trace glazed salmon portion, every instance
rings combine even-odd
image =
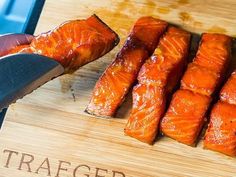
[[[9,55],[9,54],[13,54],[25,51],[27,50],[28,52],[26,53],[32,53],[32,50],[31,50],[29,45],[25,44],[26,45],[19,45],[13,48],[8,51],[5,52],[7,53],[4,53],[1,55],[0,56]]]
[[[143,65],[138,75],[138,80],[139,84],[133,89],[133,105],[131,113],[129,117],[128,122],[125,128],[125,134],[135,138],[148,144],[152,144],[155,138],[158,131],[159,122],[165,110],[166,94],[170,93],[177,84],[181,76],[184,65],[185,65],[188,52],[190,38],[190,34],[183,30],[174,27],[170,27],[166,33],[162,38],[157,48],[154,53]]]
[[[124,131],[126,135],[128,135],[141,141],[150,144],[152,144],[155,138],[157,133],[158,125],[160,119],[163,115],[165,108],[165,94],[164,89],[154,86],[156,85],[148,84],[149,85],[143,84],[139,84],[134,87],[133,92],[133,104],[130,116],[127,123]]]
[[[206,115],[205,115],[211,101],[211,98],[207,96],[192,92],[193,91],[185,90],[179,90],[174,94],[169,107],[166,113],[161,122],[161,131],[166,135],[182,143],[193,146],[195,143],[198,135],[202,127]]]
[[[176,83],[183,71],[183,66],[187,63],[186,60],[188,53],[190,37],[191,37],[190,33],[175,27],[169,27],[167,32],[161,40],[158,46],[155,50],[153,55],[144,63],[138,75],[138,79],[139,83],[146,83],[144,84],[153,83],[160,87],[168,87],[167,84],[174,85],[168,81],[174,77],[173,81],[176,85]]]
[[[162,131],[168,136],[182,143],[189,145],[194,145],[197,139],[198,135],[202,128],[204,121],[205,116],[210,104],[211,100],[211,96],[217,91],[218,87],[222,81],[228,64],[230,60],[231,53],[231,38],[225,35],[217,34],[206,34],[206,33],[202,35],[202,39],[198,50],[195,58],[191,64],[190,63],[181,81],[181,88],[173,98],[167,112],[162,121],[161,126]]]
[[[236,156],[236,105],[232,105],[225,102],[219,101],[213,108],[211,113],[210,120],[207,131],[206,132],[204,142],[204,147],[208,149],[220,152],[230,156]]]
[[[119,42],[119,38],[117,34],[113,31],[95,15],[94,15],[85,20],[76,20],[68,21],[64,23],[58,27],[46,33],[41,34],[35,37],[28,46],[19,46],[14,49],[10,50],[9,53],[21,52],[26,53],[34,53],[46,56],[54,59],[64,66],[66,72],[72,72],[84,65],[102,56],[108,52],[116,46]]]
[[[231,37],[228,36],[223,34],[209,33],[204,33],[202,36],[198,51],[194,60],[194,63],[214,71],[218,73],[224,72],[228,65],[231,54],[231,49],[232,41]]]
[[[197,65],[194,63],[190,63],[181,81],[181,88],[190,90],[196,93],[202,94],[207,96],[211,96],[214,93],[220,82],[220,74],[209,69],[205,67]]]
[[[234,71],[231,75],[227,82],[226,83],[223,87],[220,93],[220,98],[221,100],[230,104],[232,104],[236,105],[236,71]]]
[[[120,104],[122,103],[129,89],[133,84],[136,79],[136,76],[140,67],[142,63],[148,56],[148,52],[145,50],[137,48],[136,49],[122,48],[122,55],[118,55],[115,61],[110,65],[99,79],[96,84],[94,89],[92,95],[90,102],[86,110],[87,113],[95,115],[104,117],[108,116],[109,117],[114,116],[115,113]]]
[[[221,82],[226,69],[230,60],[231,52],[231,38],[225,35],[221,34],[212,34],[204,33],[202,37],[198,51],[195,58],[192,63],[188,66],[188,68],[183,77],[181,83],[181,88],[191,90],[194,92],[209,96],[213,95],[217,90]]]
[[[123,101],[130,88],[134,83],[136,79],[138,73],[144,61],[152,54],[158,43],[159,39],[166,29],[168,24],[164,21],[150,17],[142,17],[135,23],[127,40],[124,45],[120,51],[117,55],[115,60],[109,65],[103,74],[99,79],[96,84],[94,89],[92,95],[89,105],[87,107],[86,112],[94,115],[106,117],[114,116],[116,111],[119,106]]]

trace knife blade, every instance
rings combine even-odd
[[[15,55],[10,55],[0,58],[0,110],[7,107],[12,103],[30,93],[48,81],[64,73],[64,68],[59,63],[54,60],[47,57],[35,54],[13,54]]]
[[[60,75],[64,72],[64,68],[57,62],[50,58],[34,54],[14,54],[16,55],[11,55],[0,57],[0,83],[1,81],[0,88],[0,129],[7,110],[6,107],[17,100],[17,99],[21,98],[32,91],[51,79]],[[26,34],[22,34],[6,34],[0,36],[0,56],[2,56],[5,52],[14,47],[18,45],[27,44],[33,39],[33,35]]]
[[[5,52],[11,48],[20,44],[28,44],[33,39],[33,35],[21,33],[12,33],[14,34],[9,34],[1,35],[0,38],[0,42],[1,46],[0,47],[0,56],[2,56]],[[7,111],[7,107],[0,112],[0,129],[1,127],[6,113]]]

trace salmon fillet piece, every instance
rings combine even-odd
[[[223,87],[220,93],[220,101],[214,105],[214,106],[211,112],[210,119],[210,123],[208,124],[208,128],[205,135],[204,142],[204,148],[220,152],[230,156],[236,156],[236,71],[234,71],[231,75],[228,80]]]
[[[138,84],[134,87],[133,92],[133,106],[127,123],[124,131],[126,135],[128,135],[148,144],[152,144],[155,138],[158,131],[159,122],[165,110],[167,94],[171,93],[173,89],[177,84],[182,74],[183,69],[187,61],[188,52],[190,39],[190,33],[180,29],[173,27],[169,27],[169,29],[161,40],[153,55],[144,63],[138,75]]]
[[[198,65],[193,62],[194,63],[189,64],[189,65],[181,81],[181,89],[185,89],[193,91],[193,92],[208,96],[211,96],[216,90],[216,89],[220,83],[220,74],[212,70],[209,70],[208,68],[201,66]]]
[[[164,134],[180,142],[188,145],[192,145],[195,143],[195,139],[198,135],[204,122],[206,112],[208,108],[211,101],[211,98],[207,96],[192,92],[193,91],[179,89],[175,94],[174,94],[170,104],[169,108],[166,113],[164,118],[162,120],[161,125],[161,129]]]
[[[34,53],[46,56],[51,58],[55,60],[65,67],[65,72],[72,72],[76,70],[80,67],[102,56],[114,48],[119,42],[119,38],[117,34],[113,31],[95,15],[94,15],[85,20],[74,20],[68,21],[62,24],[53,30],[39,35],[34,38],[29,45],[18,46],[10,50],[7,54],[11,54],[20,52],[23,53]]]
[[[142,17],[135,23],[127,40],[124,45],[120,51],[117,55],[115,60],[109,65],[103,74],[99,79],[96,84],[92,94],[90,102],[86,110],[87,113],[99,116],[105,117],[109,117],[114,116],[116,111],[119,106],[123,101],[130,88],[134,83],[136,79],[138,73],[144,61],[152,54],[156,47],[159,39],[166,29],[168,24],[164,21],[150,17]]]
[[[10,49],[11,50],[5,51],[7,52],[0,55],[1,56],[12,54],[18,53],[26,50],[26,49],[30,51],[27,53],[32,53],[32,51],[30,49],[29,45],[25,44],[23,45],[19,45],[15,47]]]
[[[126,135],[128,135],[141,141],[145,143],[152,144],[155,138],[157,133],[158,125],[160,118],[163,114],[165,110],[165,107],[166,101],[164,89],[154,86],[156,85],[148,84],[139,84],[134,87],[133,92],[133,103],[132,110],[127,123],[124,131]]]
[[[231,56],[231,45],[228,44],[231,44],[231,39],[230,37],[223,34],[204,33],[202,36],[199,49],[194,60],[194,63],[214,71],[218,73],[224,73],[227,68],[229,62],[228,58],[232,57]]]
[[[210,118],[210,122],[208,126],[208,128],[205,135],[204,144],[204,148],[220,152],[230,156],[236,156],[236,105],[233,105],[225,102],[219,101],[219,102],[215,104],[212,110]]]
[[[215,93],[221,83],[231,56],[231,41],[232,41],[230,37],[222,34],[208,34],[206,33],[202,35],[202,39],[198,50],[195,58],[191,64],[190,63],[181,81],[181,88],[175,95],[172,99],[169,107],[161,123],[161,129],[164,134],[182,143],[189,145],[194,145],[201,130],[204,123],[204,120],[211,101],[212,100],[211,96]]]
[[[236,105],[236,71],[234,71],[231,75],[231,76],[223,87],[220,94],[220,98],[221,100],[230,104],[232,104]]]

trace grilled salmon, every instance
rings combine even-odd
[[[210,122],[207,129],[204,140],[204,148],[210,149],[216,151],[226,154],[230,156],[236,156],[236,105],[233,105],[226,102],[219,101],[213,108],[210,117]]]
[[[208,96],[211,96],[214,92],[218,86],[218,85],[220,82],[220,74],[216,72],[205,67],[197,65],[194,62],[190,64],[189,65],[181,81],[181,88],[183,89],[192,90],[193,92]]]
[[[46,56],[54,59],[64,66],[66,72],[72,72],[76,70],[80,67],[102,56],[114,48],[119,42],[119,38],[117,34],[113,31],[95,15],[94,15],[85,20],[76,20],[68,21],[64,23],[58,27],[46,33],[41,34],[35,37],[34,38],[29,45],[18,46],[10,50],[7,54],[18,53],[16,52],[29,53],[34,53]]]
[[[150,17],[142,17],[135,23],[127,40],[124,45],[120,51],[117,55],[115,60],[109,65],[103,74],[99,79],[96,84],[94,89],[92,95],[89,105],[87,107],[86,112],[94,115],[106,117],[114,116],[116,111],[119,106],[123,101],[130,88],[134,83],[136,79],[138,73],[144,61],[152,54],[156,47],[159,39],[166,29],[168,24],[164,21]]]
[[[189,145],[193,145],[197,136],[199,133],[204,122],[205,114],[208,108],[211,101],[211,97],[210,97],[196,93],[193,92],[189,90],[185,90],[179,89],[173,96],[169,107],[161,123],[161,129],[164,134],[182,143]]]
[[[204,33],[202,36],[199,49],[194,60],[194,63],[200,66],[202,66],[209,69],[214,71],[217,73],[224,73],[227,68],[229,61],[230,60],[226,60],[231,57],[231,38],[228,36],[221,34]]]
[[[236,86],[236,72],[233,72],[231,76],[223,87],[220,94],[220,101],[214,105],[214,106],[211,112],[210,118],[210,122],[207,129],[204,140],[204,148],[205,148],[220,152],[230,156],[236,156],[236,100],[236,96],[235,92]]]
[[[201,129],[203,125],[206,114],[213,96],[221,82],[225,72],[230,59],[231,53],[231,37],[221,34],[206,34],[206,33],[202,35],[202,39],[198,50],[196,56],[193,61],[188,67],[181,81],[181,89],[176,92],[172,99],[169,107],[161,123],[161,129],[164,134],[182,143],[189,145],[194,145]]]
[[[211,34],[206,33],[202,35],[201,42],[195,58],[194,57],[193,63],[190,64],[181,81],[181,88],[191,90],[194,92],[210,96],[214,94],[221,82],[230,60],[229,59],[231,55],[231,38],[225,35],[221,34]]]
[[[232,104],[236,105],[236,71],[234,71],[231,75],[231,76],[223,87],[220,93],[220,98],[221,100],[230,104]]]
[[[164,36],[161,40],[153,55],[144,63],[138,75],[138,84],[134,87],[133,92],[133,105],[132,110],[125,128],[125,134],[135,138],[145,143],[152,144],[156,136],[160,119],[163,115],[165,108],[166,98],[167,94],[171,93],[173,89],[177,84],[182,74],[183,69],[186,63],[186,60],[188,53],[190,38],[190,34],[183,30],[174,27],[170,27]]]
[[[24,50],[24,52],[27,51],[29,51],[26,53],[32,53],[32,51],[29,45],[25,44],[23,45],[19,45],[13,48],[12,48],[4,53],[0,55],[1,56],[8,55],[9,54],[13,54],[21,52],[21,54]]]

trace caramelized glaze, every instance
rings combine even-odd
[[[217,90],[221,82],[226,70],[228,64],[230,59],[231,47],[231,37],[221,34],[209,34],[205,33],[202,37],[198,51],[192,63],[190,64],[181,81],[181,89],[177,91],[173,98],[167,111],[161,123],[161,129],[164,134],[182,143],[189,145],[194,145],[205,120],[207,111],[209,107],[212,97]]]
[[[226,83],[223,87],[220,94],[220,102],[219,100],[214,106],[211,112],[210,118],[210,122],[207,129],[204,141],[204,146],[205,148],[220,152],[230,156],[236,156],[236,72],[233,72],[232,74]]]
[[[144,61],[152,54],[155,49],[160,37],[163,33],[167,26],[167,22],[149,17],[143,17],[138,19],[133,28],[124,45],[120,51],[117,55],[115,60],[109,65],[103,74],[99,79],[96,84],[94,89],[92,95],[89,105],[87,107],[86,112],[99,116],[114,116],[116,111],[119,106],[123,101],[130,88],[133,84],[136,79],[139,70]]]
[[[7,54],[20,52],[27,53],[34,53],[46,56],[54,59],[64,66],[66,72],[72,72],[76,70],[80,67],[102,56],[108,52],[116,46],[119,42],[119,38],[115,32],[113,31],[105,24],[95,15],[85,20],[78,20],[68,21],[53,30],[35,37],[28,46],[18,46],[15,48],[10,50]]]
[[[159,123],[160,119],[165,111],[166,99],[167,95],[172,92],[173,89],[177,84],[182,74],[183,69],[186,63],[187,58],[190,39],[190,34],[183,30],[174,27],[170,27],[164,36],[161,40],[153,55],[144,63],[138,75],[138,84],[134,87],[133,92],[133,105],[132,110],[125,128],[125,134],[147,143],[152,144],[156,136]]]

